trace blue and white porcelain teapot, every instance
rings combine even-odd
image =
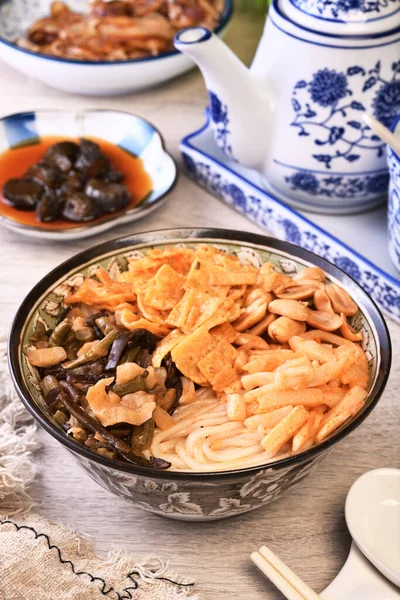
[[[360,212],[385,201],[388,181],[384,144],[362,120],[363,111],[368,111],[388,127],[400,109],[400,0],[378,0],[391,6],[387,16],[387,31],[382,32],[380,19],[368,21],[370,14],[359,24],[341,22],[315,15],[316,0],[273,0],[263,35],[250,69],[246,68],[225,44],[207,30],[200,27],[183,30],[176,35],[175,46],[194,60],[201,69],[210,96],[210,116],[216,143],[232,160],[258,171],[272,188],[297,207],[320,212],[343,213]],[[303,6],[304,19],[323,23],[318,31],[290,19],[282,8],[290,5],[296,11],[295,4]],[[330,0],[330,5],[343,4],[346,0]],[[310,14],[306,15],[304,7],[309,2]]]

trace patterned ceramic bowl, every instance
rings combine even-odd
[[[151,123],[136,115],[126,112],[110,110],[73,110],[67,111],[47,110],[11,114],[0,119],[0,153],[9,150],[19,152],[21,148],[35,145],[44,137],[55,136],[100,138],[120,148],[130,155],[141,159],[145,170],[151,178],[152,189],[132,207],[128,207],[124,210],[106,214],[92,221],[72,225],[66,222],[66,226],[54,228],[48,223],[27,224],[18,222],[7,210],[4,203],[0,203],[0,224],[20,234],[30,237],[61,241],[84,238],[97,234],[119,225],[137,220],[146,216],[165,202],[177,179],[177,168],[173,160],[164,147],[164,142],[159,132]]]
[[[389,245],[389,253],[392,261],[396,269],[400,272],[400,157],[389,147],[387,147],[387,159],[390,177],[388,201],[388,223]],[[400,136],[400,114],[394,121],[391,128],[393,132]]]
[[[91,62],[83,60],[72,60],[43,55],[21,48],[14,43],[15,39],[24,34],[29,26],[39,18],[48,15],[52,0],[0,0],[0,59],[29,77],[33,77],[51,87],[67,92],[80,95],[106,96],[132,93],[161,84],[190,70],[194,66],[191,60],[175,50],[161,55],[128,60]],[[216,34],[223,36],[231,19],[233,4],[232,0],[226,0],[219,24],[215,29]],[[68,0],[67,4],[73,11],[84,12],[90,0]]]
[[[391,364],[391,348],[389,335],[384,320],[376,306],[356,282],[335,266],[314,254],[288,243],[262,236],[242,232],[213,229],[180,229],[145,233],[114,240],[85,251],[70,259],[47,275],[27,296],[15,317],[9,342],[9,362],[14,383],[22,401],[42,427],[68,449],[91,478],[113,493],[148,511],[171,518],[186,520],[213,520],[231,516],[261,507],[278,498],[307,475],[335,444],[356,428],[367,416],[377,403],[385,387]],[[363,333],[363,345],[368,357],[370,373],[369,394],[364,407],[353,419],[319,445],[295,456],[279,460],[272,464],[225,472],[207,473],[160,471],[111,460],[100,456],[65,434],[49,417],[42,398],[35,369],[30,366],[26,354],[30,347],[29,338],[38,319],[52,327],[62,308],[63,298],[89,274],[95,265],[102,265],[112,276],[127,268],[127,257],[142,257],[149,249],[177,243],[195,247],[200,243],[210,243],[237,255],[241,261],[257,265],[270,261],[282,272],[292,275],[300,268],[314,264],[324,269],[330,280],[338,282],[347,289],[361,309],[352,319],[353,328]]]

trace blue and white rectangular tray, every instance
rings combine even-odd
[[[215,143],[208,121],[202,128],[183,138],[180,147],[185,164],[190,175],[197,183],[264,229],[272,236],[294,243],[319,255],[336,264],[356,280],[380,306],[387,315],[400,322],[400,279],[390,261],[387,245],[387,227],[386,206],[363,214],[339,216],[316,214],[305,215],[288,206],[273,193],[265,189],[258,174],[231,161],[221,152]]]

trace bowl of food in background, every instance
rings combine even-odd
[[[83,0],[71,0],[65,3],[48,0],[6,0],[0,3],[0,59],[22,72],[62,91],[84,95],[116,95],[137,91],[160,84],[189,70],[194,66],[191,60],[174,50],[173,37],[178,30],[186,26],[202,25],[214,30],[219,35],[223,35],[230,20],[232,12],[232,0],[154,0],[110,0],[94,0],[90,2]]]
[[[60,111],[45,110],[11,115],[1,118],[0,141],[0,224],[20,234],[45,239],[63,241],[91,236],[121,224],[142,218],[163,204],[174,185],[177,177],[176,165],[165,149],[161,135],[152,124],[138,116],[125,112],[109,110],[82,110]]]
[[[389,171],[390,180],[389,184],[388,201],[388,224],[389,246],[389,252],[392,262],[396,269],[400,272],[400,157],[391,147],[387,146],[387,160]],[[400,138],[400,115],[392,122],[391,130]]]
[[[9,341],[9,361],[13,380],[21,400],[43,428],[69,450],[89,476],[111,492],[148,511],[168,517],[187,520],[214,520],[253,510],[274,501],[300,481],[341,440],[361,424],[375,406],[384,390],[391,364],[391,344],[385,322],[375,304],[356,282],[334,265],[300,247],[268,237],[236,231],[194,228],[148,232],[110,241],[72,257],[45,277],[27,296],[15,317]]]

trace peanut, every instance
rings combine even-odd
[[[355,315],[358,311],[358,307],[357,305],[350,296],[347,291],[335,284],[326,287],[327,294],[331,301],[333,308],[338,314],[343,313],[347,316],[351,316]]]
[[[319,289],[314,286],[308,285],[295,285],[288,287],[283,291],[279,293],[275,292],[276,296],[281,299],[305,300],[312,297],[317,289]]]
[[[278,290],[283,289],[293,284],[292,278],[286,275],[275,272],[271,272],[264,277],[262,285],[263,289],[267,292],[275,292]]]
[[[268,328],[268,333],[271,338],[281,343],[285,343],[289,341],[292,337],[300,335],[306,331],[306,326],[305,322],[301,321],[297,321],[285,316],[281,316],[270,324]]]
[[[261,335],[266,331],[267,331],[269,325],[277,318],[276,315],[272,314],[273,313],[268,313],[266,316],[253,327],[248,331],[251,333],[259,336]]]
[[[342,317],[332,312],[316,311],[308,309],[308,316],[306,322],[311,326],[324,331],[334,331],[340,328],[343,322]]]
[[[316,280],[321,282],[325,282],[326,278],[324,271],[318,267],[309,267],[303,269],[292,278],[296,281],[307,279],[311,279]]]
[[[313,301],[314,299],[314,305],[317,310],[327,312],[334,312],[332,308],[331,302],[328,295],[325,290],[320,289],[315,291]]]
[[[268,304],[264,298],[261,297],[256,299],[253,303],[246,307],[240,317],[233,324],[237,331],[242,332],[255,325],[264,318],[267,311]]]
[[[257,288],[253,290],[252,290],[247,296],[244,301],[244,307],[248,307],[255,302],[260,299],[268,304],[273,298],[272,294],[261,289]]]
[[[349,340],[353,342],[362,341],[363,337],[361,333],[357,333],[350,325],[347,321],[346,315],[344,313],[340,313],[343,320],[343,324],[340,328],[340,332],[344,338]]]
[[[297,321],[307,321],[309,309],[305,305],[300,302],[296,300],[288,299],[276,299],[269,303],[268,308],[270,312],[278,315],[285,316]]]

